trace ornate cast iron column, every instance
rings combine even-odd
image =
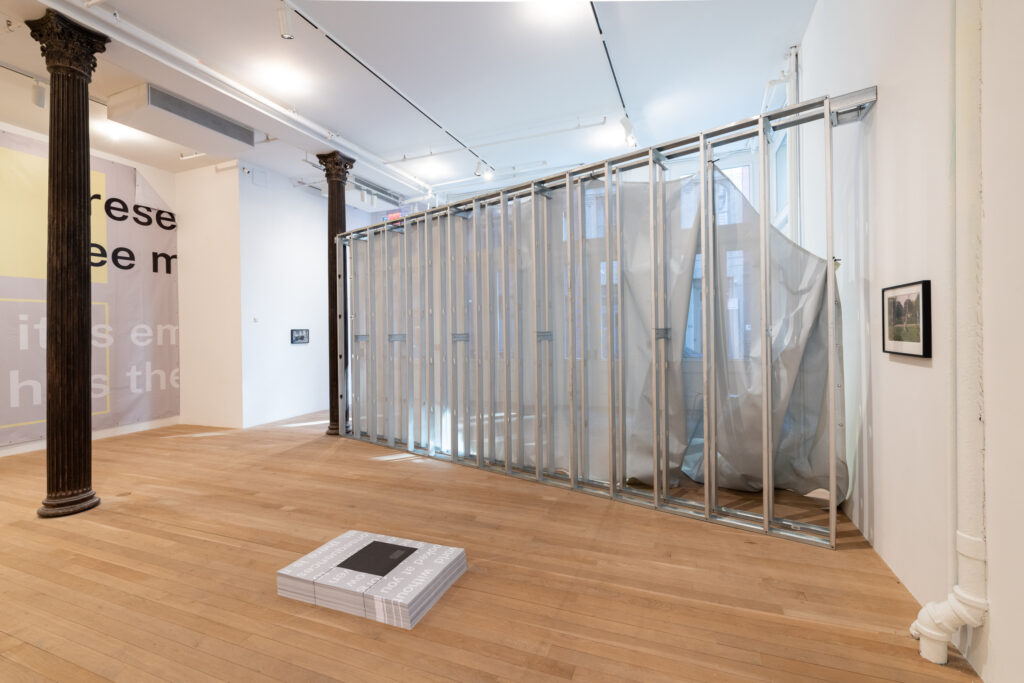
[[[26,22],[34,39],[40,43],[50,77],[47,280],[47,376],[46,437],[47,496],[37,514],[42,517],[64,516],[91,509],[100,503],[91,482],[91,287],[89,257],[90,237],[90,152],[88,110],[88,85],[97,64],[95,54],[104,51],[109,39],[48,9],[42,18]]]
[[[329,314],[329,365],[330,421],[326,434],[337,436],[340,432],[339,406],[343,395],[339,386],[339,370],[343,369],[346,377],[348,360],[347,334],[348,328],[347,302],[343,300],[339,316],[338,286],[339,282],[347,293],[347,268],[343,262],[339,273],[335,238],[346,230],[345,203],[345,184],[349,172],[356,161],[335,151],[316,156],[324,167],[328,190],[328,292]],[[343,330],[339,344],[338,324],[340,320]],[[346,430],[349,418],[347,412],[343,417]]]

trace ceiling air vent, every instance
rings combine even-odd
[[[211,155],[236,157],[252,149],[255,143],[255,131],[248,127],[148,83],[128,89],[112,96],[108,102],[108,119],[121,123],[165,139]]]

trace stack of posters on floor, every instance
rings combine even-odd
[[[467,568],[464,549],[360,531],[348,531],[277,572],[278,594],[287,597],[408,629],[412,628]]]

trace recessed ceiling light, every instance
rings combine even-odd
[[[452,177],[455,171],[450,160],[438,155],[433,155],[408,162],[407,170],[414,175],[425,182],[431,184]]]
[[[596,149],[608,151],[617,150],[622,150],[626,143],[626,137],[623,126],[618,122],[610,121],[604,125],[596,127],[588,131],[586,138],[589,145]]]
[[[575,17],[579,16],[582,11],[589,15],[589,4],[575,0],[540,0],[536,1],[523,3],[529,16],[534,22],[550,28],[558,27],[568,23]]]
[[[252,73],[261,88],[268,94],[284,97],[291,97],[307,93],[311,87],[310,80],[306,73],[283,61],[264,61],[255,64]]]

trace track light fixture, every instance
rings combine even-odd
[[[624,115],[620,121],[623,128],[626,144],[632,148],[636,148],[638,144],[634,131],[633,125],[629,119],[628,115]]]
[[[290,40],[294,38],[291,15],[288,6],[282,2],[278,10],[278,17],[280,33],[280,37],[283,39]]]
[[[474,171],[474,176],[481,177],[486,181],[491,181],[494,177],[494,169],[481,160],[479,160]]]

